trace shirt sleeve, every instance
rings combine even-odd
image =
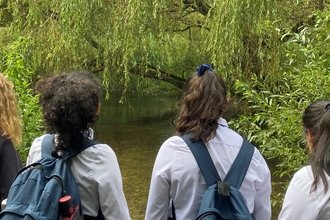
[[[117,158],[113,150],[107,145],[102,144],[104,145],[99,153],[99,158],[94,166],[98,168],[94,170],[94,176],[96,181],[98,185],[98,189],[100,206],[103,214],[106,220],[131,220],[128,207],[125,196],[123,190],[122,178],[120,169]]]
[[[316,220],[319,211],[317,203],[317,199],[311,193],[310,195],[310,190],[312,179],[306,168],[303,168],[297,172],[292,179],[286,192],[281,211],[279,215],[279,220],[286,220],[301,219]]]
[[[256,194],[255,193],[254,207],[253,216],[255,220],[270,220],[271,218],[271,204],[270,200],[271,190],[271,175],[270,171],[266,162],[258,150],[256,150],[258,167],[259,168],[257,181],[255,182]]]
[[[31,146],[29,152],[26,163],[28,165],[35,162],[40,159],[41,159],[41,145],[43,138],[47,135],[44,135],[37,138],[33,141]]]
[[[163,219],[166,220],[170,209],[170,193],[171,171],[171,166],[174,154],[174,150],[173,150],[175,146],[171,146],[168,141],[165,141],[161,147],[156,158],[153,169],[152,174],[150,185],[149,193],[146,212],[145,220]]]
[[[171,213],[171,195],[170,197],[171,183],[172,167],[175,151],[176,146],[177,144],[172,137],[164,142],[160,148],[155,161],[151,177],[147,207],[146,211],[145,220],[164,219],[164,220],[168,218],[169,213]]]

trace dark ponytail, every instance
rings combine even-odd
[[[311,104],[305,109],[303,117],[303,125],[306,132],[309,132],[312,138],[310,140],[312,148],[312,152],[310,158],[310,162],[314,178],[312,185],[311,192],[315,191],[317,187],[320,177],[324,185],[325,194],[328,189],[328,182],[325,173],[330,176],[330,101],[321,100],[315,102]]]

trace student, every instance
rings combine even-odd
[[[23,166],[15,148],[15,147],[19,147],[22,141],[22,125],[20,116],[18,111],[16,98],[11,84],[4,75],[0,73],[0,194],[0,202],[8,196],[9,189],[19,169]]]
[[[55,134],[56,151],[69,150],[72,148],[80,148],[83,138],[88,138],[93,139],[93,131],[90,126],[97,121],[101,106],[100,102],[102,91],[101,84],[99,80],[89,73],[84,71],[76,71],[71,73],[48,77],[37,82],[36,89],[39,94],[39,101],[42,107],[46,129],[48,133]],[[86,219],[93,219],[89,217],[96,217],[100,208],[106,220],[131,220],[127,204],[123,191],[122,178],[119,165],[114,151],[107,144],[97,144],[88,148],[69,160],[68,164],[77,183],[81,198],[82,212]],[[27,164],[30,164],[41,158],[41,143],[44,137],[44,135],[34,140],[30,149]]]
[[[206,64],[202,64],[188,79],[184,88],[184,92],[178,119],[175,129],[175,135],[181,135],[192,131],[197,134],[193,140],[202,140],[206,145],[221,178],[224,178],[239,151],[243,141],[241,136],[229,128],[226,120],[222,117],[228,106],[228,102],[226,86],[223,80],[214,72],[210,65]],[[176,220],[191,219],[195,219],[198,212],[202,197],[207,188],[206,183],[199,168],[194,156],[184,141],[178,136],[172,136],[163,143],[158,153],[153,169],[145,219],[147,220],[166,219],[171,215],[171,201],[174,202]],[[256,148],[245,178],[240,189],[240,190],[246,201],[247,206],[254,219],[259,220],[269,220],[271,216],[270,193],[271,195],[271,182],[270,171],[264,159]]]
[[[302,119],[303,125],[308,146],[311,152],[310,161],[310,165],[301,168],[293,177],[286,192],[282,208],[278,219],[283,220],[301,219],[308,220],[330,220],[330,134],[330,101],[321,100],[311,103],[305,110]]]

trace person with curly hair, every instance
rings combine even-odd
[[[308,147],[311,152],[309,165],[303,167],[295,173],[287,189],[278,219],[283,220],[303,219],[310,220],[326,220],[330,219],[330,204],[329,200],[330,196],[330,116],[330,100],[317,100],[309,105],[304,111],[302,118],[302,122]]]
[[[19,156],[16,149],[21,145],[22,139],[22,124],[20,116],[18,109],[16,97],[11,83],[4,75],[0,73],[0,194],[0,202],[8,196],[9,189],[16,175],[19,170],[23,166]]]
[[[86,71],[75,71],[73,72],[52,76],[39,80],[36,85],[36,90],[39,94],[39,101],[42,108],[46,130],[48,134],[55,134],[55,150],[51,155],[56,156],[58,152],[65,151],[80,147],[84,138],[94,139],[94,132],[91,127],[98,119],[101,105],[100,102],[103,91],[101,82],[97,77]],[[114,219],[123,220],[127,220],[131,219],[123,190],[121,173],[117,158],[115,153],[109,145],[100,143],[92,146],[84,150],[76,156],[67,161],[69,167],[77,183],[81,198],[82,212],[85,219],[96,219],[100,209],[106,220]],[[26,164],[30,164],[41,158],[41,143],[45,135],[33,140]]]
[[[174,206],[175,219],[195,219],[198,213],[204,192],[207,190],[207,186],[196,160],[190,149],[185,142],[180,136],[189,133],[195,134],[190,141],[195,141],[200,140],[204,142],[209,152],[215,166],[221,179],[224,179],[239,151],[243,142],[243,138],[237,133],[229,128],[227,122],[223,117],[229,103],[226,86],[222,78],[214,72],[211,66],[207,64],[201,64],[197,69],[187,80],[185,85],[178,118],[175,129],[175,135],[169,138],[162,144],[155,161],[152,173],[145,220],[166,219],[171,216],[172,211],[171,207]],[[266,162],[256,147],[254,147],[254,152],[248,170],[241,187],[239,190],[245,199],[247,207],[254,220],[271,220],[271,206],[270,202],[271,186],[271,178],[270,171]]]

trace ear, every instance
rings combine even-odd
[[[225,108],[224,107],[224,112],[226,112],[228,108],[229,104],[230,101],[228,97],[227,96],[226,101],[227,102]]]
[[[100,113],[101,107],[101,103],[98,103],[97,107],[96,108],[96,114],[99,115]]]
[[[309,131],[307,129],[306,133],[306,137],[308,146],[311,151],[313,150],[312,142],[314,135],[315,134],[313,134]]]

